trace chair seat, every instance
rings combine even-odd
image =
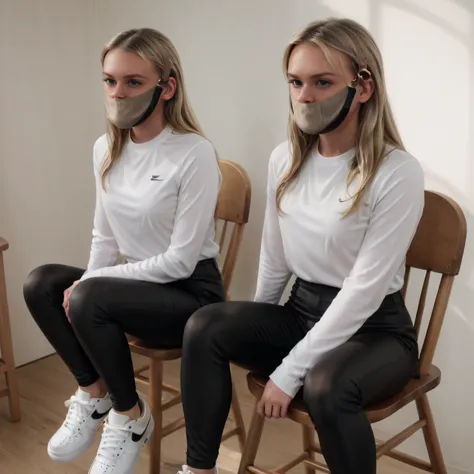
[[[182,350],[181,348],[175,348],[167,349],[152,347],[145,342],[139,339],[131,337],[128,337],[129,346],[131,351],[138,354],[152,359],[165,361],[174,360],[181,358]]]
[[[423,375],[416,379],[411,379],[407,385],[399,393],[380,403],[368,407],[366,411],[369,421],[373,423],[380,421],[388,417],[423,394],[432,390],[439,385],[441,377],[441,373],[438,367],[431,365],[428,373]],[[288,413],[289,418],[299,423],[312,426],[312,424],[300,391],[291,404]],[[269,378],[250,372],[247,376],[248,387],[253,396],[259,399]]]

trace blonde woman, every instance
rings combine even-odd
[[[142,338],[150,344],[181,346],[184,327],[190,315],[203,305],[224,300],[223,284],[215,259],[218,249],[214,239],[213,218],[221,179],[213,146],[202,135],[187,100],[179,57],[171,42],[159,32],[149,29],[129,30],[112,39],[101,54],[109,131],[95,142],[93,154],[96,188],[96,204],[91,252],[87,270],[61,265],[44,265],[33,271],[25,282],[24,295],[30,312],[42,331],[70,369],[80,387],[66,404],[69,408],[66,420],[47,445],[50,457],[58,461],[72,461],[93,443],[97,428],[105,420],[101,443],[90,474],[133,474],[139,450],[149,439],[153,430],[153,420],[147,403],[137,395],[131,358],[125,333]],[[119,253],[125,257],[125,263],[115,266]]]
[[[396,393],[416,374],[418,348],[413,324],[400,292],[403,283],[405,255],[417,227],[424,206],[424,177],[419,162],[405,151],[387,99],[381,55],[372,37],[362,26],[350,20],[333,19],[310,24],[289,44],[284,57],[284,71],[289,84],[290,105],[289,140],[276,148],[270,157],[266,211],[255,301],[218,303],[199,310],[188,321],[183,341],[182,385],[188,444],[186,472],[209,473],[214,469],[222,433],[231,401],[230,360],[271,376],[258,406],[262,416],[284,418],[290,402],[300,392],[306,403],[319,436],[323,452],[332,474],[374,474],[376,470],[376,445],[363,407]],[[277,305],[292,274],[296,277],[290,297],[283,306]]]

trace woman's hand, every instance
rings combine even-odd
[[[285,418],[287,415],[288,406],[292,400],[292,398],[275,385],[272,380],[269,380],[266,385],[260,401],[258,402],[257,409],[260,415],[270,418]]]
[[[62,306],[63,306],[66,315],[69,322],[70,322],[69,311],[69,299],[71,294],[73,290],[80,282],[80,280],[77,280],[68,288],[64,291],[64,298]]]

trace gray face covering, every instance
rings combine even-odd
[[[346,118],[348,114],[356,92],[356,87],[360,80],[365,80],[371,77],[370,71],[364,67],[351,82],[349,86],[333,96],[323,101],[315,103],[301,103],[297,101],[292,101],[292,113],[293,119],[298,127],[305,133],[313,135],[329,133],[339,127]]]
[[[105,97],[105,101],[106,113],[109,120],[120,129],[129,129],[142,123],[151,115],[157,104],[162,91],[162,87],[158,85],[137,96],[124,98],[120,99]]]
[[[293,113],[293,118],[298,127],[305,133],[314,135],[316,134],[327,133],[338,127],[346,117],[352,103],[353,98],[355,94],[355,89],[349,86],[328,99],[320,102],[310,103],[303,103],[296,101],[292,101]]]
[[[297,101],[292,101],[293,114],[293,118],[298,127],[305,133],[313,135],[327,133],[338,127],[346,118],[351,106],[356,90],[353,86],[349,86],[328,99],[320,102],[310,103],[301,103]]]

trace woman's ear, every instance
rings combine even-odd
[[[371,97],[374,91],[375,87],[374,80],[370,77],[361,81],[360,82],[360,88],[359,103],[366,103]]]
[[[175,94],[177,85],[176,80],[174,77],[169,77],[168,81],[164,84],[162,85],[163,91],[161,95],[161,98],[166,101],[172,99]]]

